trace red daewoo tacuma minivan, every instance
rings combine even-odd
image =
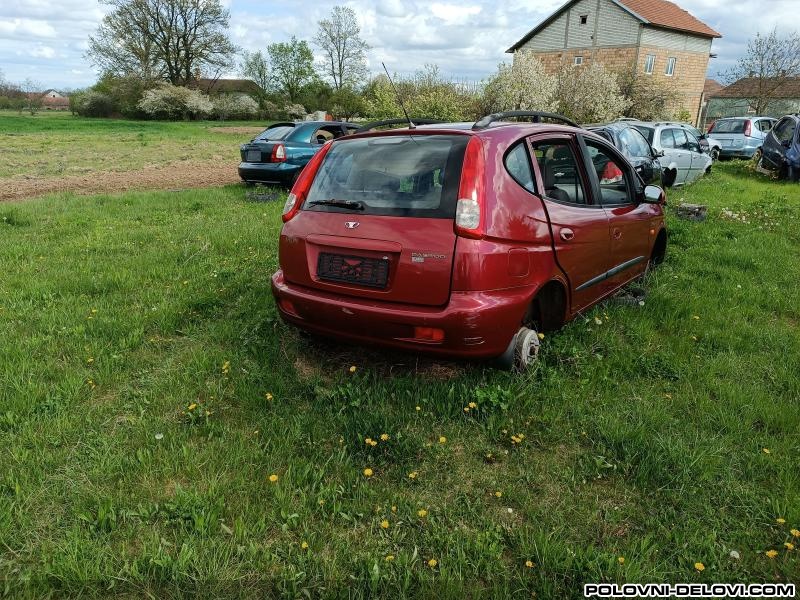
[[[663,260],[667,241],[661,188],[644,185],[630,164],[609,142],[557,115],[516,111],[491,115],[475,123],[440,124],[361,133],[329,142],[304,169],[286,202],[279,248],[280,269],[272,277],[272,287],[282,319],[306,330],[345,340],[465,359],[498,359],[503,365],[525,368],[538,353],[540,332],[554,330]],[[510,117],[533,117],[535,123],[507,122]],[[562,121],[568,125],[545,123],[543,119]]]

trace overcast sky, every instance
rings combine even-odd
[[[438,64],[442,73],[450,77],[480,80],[495,70],[498,63],[510,59],[505,50],[562,4],[564,0],[372,0],[307,1],[297,0],[223,0],[231,11],[231,35],[235,44],[246,50],[264,49],[268,43],[287,40],[291,35],[310,40],[315,33],[317,21],[327,15],[334,4],[347,4],[355,9],[361,22],[363,36],[372,47],[369,56],[371,70],[378,71],[383,60],[392,72],[410,73],[428,63]],[[94,0],[0,0],[0,69],[7,80],[19,82],[29,77],[46,87],[79,88],[95,82],[96,74],[84,57],[87,38],[96,28],[104,13],[104,7]],[[747,41],[756,31],[766,32],[777,26],[780,30],[797,22],[800,0],[679,0],[680,5],[723,35],[722,39],[714,41],[713,50],[719,57],[710,61],[709,76],[713,76],[735,64]]]

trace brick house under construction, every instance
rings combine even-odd
[[[619,70],[634,67],[640,76],[670,79],[682,95],[675,110],[688,112],[693,122],[697,120],[704,101],[703,92],[713,39],[721,35],[675,4],[666,0],[570,0],[522,38],[506,52],[513,53],[522,50],[533,51],[549,72],[554,72],[565,64],[580,66],[596,61],[613,70]]]

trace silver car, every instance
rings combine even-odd
[[[751,159],[756,152],[760,150],[768,133],[778,120],[770,117],[757,116],[753,117],[735,117],[719,119],[713,122],[708,133],[721,142],[720,158],[738,158]]]
[[[695,135],[682,124],[663,122],[637,122],[629,123],[637,128],[648,140],[656,152],[664,156],[659,160],[663,169],[663,184],[668,187],[680,186],[695,180],[704,174],[710,172],[713,160],[710,154],[706,152]]]

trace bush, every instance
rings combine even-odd
[[[483,95],[483,105],[492,112],[504,110],[534,110],[551,112],[557,109],[558,82],[556,77],[546,72],[543,63],[530,51],[520,51],[515,54],[512,65],[502,64],[498,66],[498,73],[486,84]]]
[[[673,108],[680,99],[680,93],[672,82],[667,82],[651,77],[643,77],[632,68],[618,73],[617,77],[621,94],[631,103],[626,115],[646,121],[669,119],[673,117]]]
[[[106,74],[92,87],[93,90],[107,95],[112,100],[114,107],[114,112],[129,118],[146,118],[146,114],[137,107],[146,91],[159,85],[159,81],[147,80],[135,75],[123,76],[117,76]]]
[[[304,106],[300,104],[287,104],[283,109],[284,114],[291,119],[302,119],[307,115],[306,110]]]
[[[579,123],[586,123],[610,121],[621,116],[630,105],[630,101],[623,96],[618,85],[616,75],[597,62],[586,66],[563,66],[557,76],[557,111]]]
[[[243,95],[222,94],[213,98],[211,101],[213,105],[213,115],[221,120],[232,119],[248,119],[256,117],[259,113],[259,107],[257,102],[249,96]]]
[[[88,117],[108,117],[112,115],[114,111],[114,104],[112,99],[106,94],[92,90],[90,90],[82,93],[74,94],[70,100],[71,110],[81,116]]]
[[[141,110],[152,118],[168,120],[199,118],[211,114],[214,107],[208,96],[198,91],[169,84],[161,84],[156,88],[146,91],[137,106]]]

